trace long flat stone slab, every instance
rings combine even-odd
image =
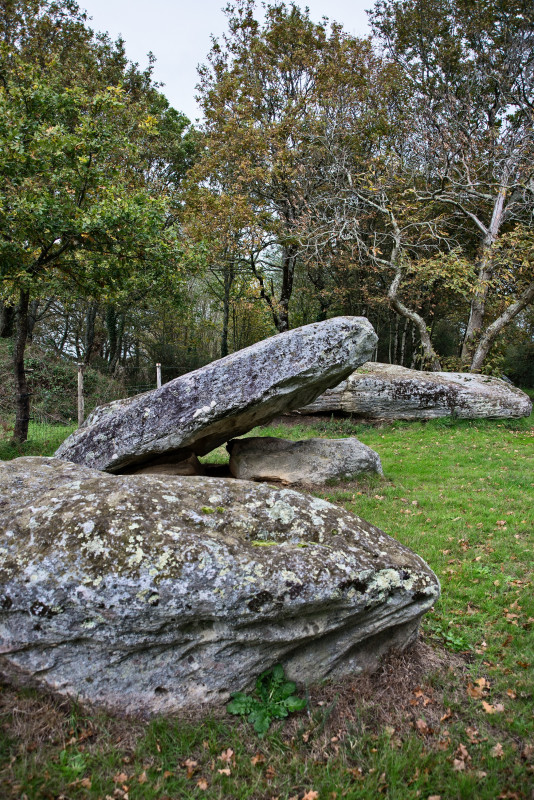
[[[516,418],[530,415],[533,403],[525,392],[501,379],[481,374],[442,372],[425,372],[394,365],[369,362],[350,375],[347,379],[317,398],[314,402],[300,409],[301,413],[324,413],[341,412],[372,419],[404,419],[408,420],[427,419],[450,416],[467,419],[490,418]]]
[[[202,455],[280,414],[310,403],[323,392],[343,380],[358,366],[368,360],[374,349],[377,337],[370,323],[364,317],[339,317],[305,326],[274,336],[169,382],[159,389],[97,408],[80,428],[55,451],[58,458],[110,472],[133,471],[135,465],[184,460],[192,454]]]

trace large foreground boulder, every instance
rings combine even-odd
[[[142,464],[180,462],[193,454],[202,455],[280,414],[311,402],[328,388],[337,384],[368,359],[374,349],[377,337],[370,323],[362,317],[339,317],[277,335],[169,382],[159,389],[128,399],[117,401],[96,409],[83,426],[68,438],[55,453],[60,458],[111,472],[134,472]]]
[[[306,440],[294,441],[272,437],[250,437],[231,441],[226,445],[230,455],[229,469],[232,475],[238,479],[255,480],[276,480],[284,483],[323,484],[329,479],[354,478],[365,472],[383,473],[379,455],[373,450],[354,437],[335,439],[314,438]]]
[[[509,418],[528,416],[532,410],[532,403],[528,395],[512,385],[498,378],[478,374],[445,372],[424,372],[395,365],[368,362],[356,371],[345,381],[321,395],[312,403],[299,410],[303,413],[322,413],[341,412],[372,419],[404,419],[411,420],[453,416],[466,419],[487,418]]]
[[[0,466],[0,673],[123,712],[161,712],[226,701],[231,692],[251,685],[260,672],[280,661],[291,678],[306,683],[332,676],[351,675],[374,666],[381,654],[393,645],[403,648],[415,638],[420,619],[440,594],[437,578],[420,557],[370,524],[322,500],[291,491],[245,481],[194,476],[111,475],[46,458],[22,458]],[[13,493],[25,487],[17,502]]]

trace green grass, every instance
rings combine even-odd
[[[450,420],[371,427],[345,420],[317,421],[312,424],[258,429],[252,435],[274,435],[289,438],[357,436],[381,455],[385,477],[338,483],[315,493],[359,514],[418,552],[433,568],[442,582],[442,597],[423,622],[421,647],[408,657],[389,660],[376,677],[310,688],[308,710],[272,727],[264,739],[258,740],[249,725],[223,714],[195,720],[161,718],[147,722],[91,714],[75,706],[29,691],[19,692],[6,685],[0,693],[0,796],[8,798],[129,798],[133,800],[213,798],[289,799],[330,800],[386,797],[401,800],[432,797],[530,800],[534,779],[534,594],[532,585],[534,508],[534,417],[521,421],[467,422]],[[28,442],[23,453],[50,455],[70,429],[49,430],[46,441]],[[211,462],[222,463],[228,458],[223,447],[209,456]],[[0,438],[0,458],[12,457],[13,451]]]
[[[12,430],[6,425],[0,432],[0,461],[7,460],[23,456],[52,456],[55,451],[66,437],[76,429],[77,425],[55,425],[30,422],[27,441],[21,444],[12,442]]]

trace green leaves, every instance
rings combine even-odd
[[[294,682],[286,680],[282,665],[278,664],[272,668],[260,674],[256,682],[255,690],[253,696],[240,692],[232,693],[232,700],[227,706],[228,713],[236,715],[246,716],[259,736],[263,736],[269,728],[272,720],[285,718],[291,713],[302,710],[306,707],[306,700],[298,697],[294,694],[296,687]]]

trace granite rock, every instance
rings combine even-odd
[[[116,401],[95,410],[81,427],[68,438],[56,452],[57,457],[110,472],[126,472],[143,465],[183,461],[193,454],[202,455],[282,413],[310,403],[320,394],[346,377],[358,366],[368,360],[378,338],[368,320],[360,317],[338,317],[279,334],[207,365],[198,370],[170,381],[160,388],[132,398]]]
[[[335,387],[328,390],[313,402],[300,409],[300,413],[324,413],[341,412],[372,419],[401,419],[414,420],[453,416],[466,419],[489,418],[513,418],[527,416],[531,413],[532,403],[528,395],[502,379],[480,374],[444,372],[425,372],[394,365],[368,362]]]
[[[366,521],[318,498],[247,481],[196,476],[112,475],[50,459],[22,458],[0,466],[0,674],[21,682],[40,686],[121,712],[153,714],[225,702],[231,692],[250,686],[261,671],[281,661],[289,677],[301,683],[357,673],[373,667],[390,647],[404,648],[415,639],[420,619],[440,595],[438,579],[419,556]],[[12,497],[23,485],[28,490],[15,504]]]
[[[272,437],[250,437],[231,441],[226,445],[230,455],[229,470],[235,478],[250,480],[275,480],[285,483],[322,484],[330,479],[353,478],[364,472],[373,472],[383,474],[380,458],[377,453],[354,437],[335,439],[314,438],[300,441],[294,441]]]

